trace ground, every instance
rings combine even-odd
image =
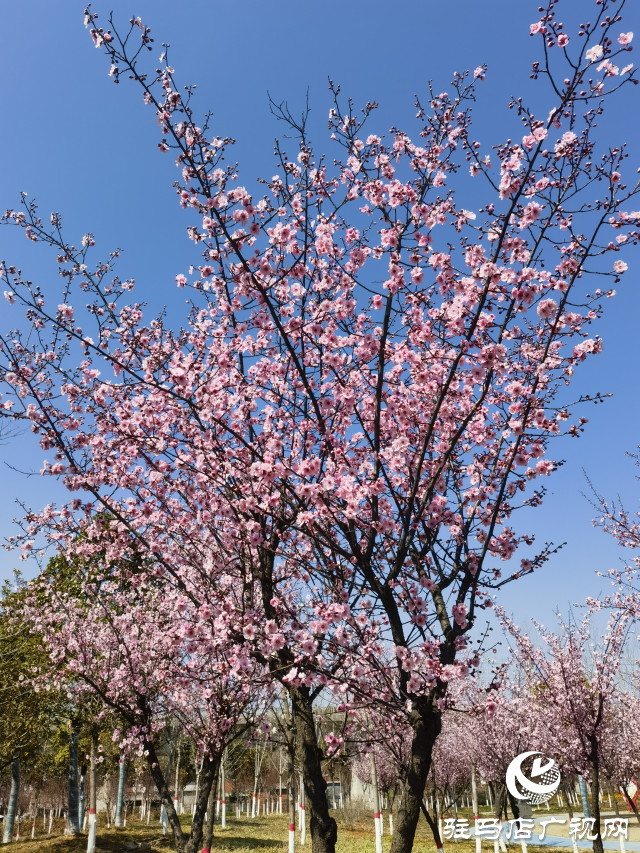
[[[231,814],[226,830],[216,826],[212,850],[216,853],[287,853],[287,817],[274,815],[253,819],[244,816],[238,820]],[[129,817],[124,830],[107,829],[102,814],[98,824],[97,853],[113,853],[137,849],[153,851],[169,851],[174,849],[170,836],[163,837],[157,811],[149,825]],[[373,821],[367,811],[354,807],[334,812],[339,824],[338,842],[336,853],[374,853]],[[21,828],[20,849],[26,853],[49,851],[53,853],[78,853],[86,850],[86,833],[75,839],[62,835],[63,820],[54,821],[53,835],[46,835],[42,830],[42,822],[39,818],[35,840],[30,840],[31,824],[23,822]],[[437,853],[426,821],[421,818],[414,848],[415,853]],[[454,848],[456,853],[475,853],[475,845],[471,842],[454,843],[445,841],[445,853]],[[388,831],[388,823],[385,818],[384,853],[388,853],[391,841]],[[299,833],[296,833],[296,845],[299,853],[312,851],[309,836],[304,848],[299,847]],[[549,848],[538,847],[528,843],[529,853],[549,853]],[[493,852],[493,843],[484,841],[482,851]],[[639,833],[630,820],[630,839]],[[513,853],[520,853],[520,844],[510,845]],[[181,818],[184,827],[188,827],[189,820],[186,815]],[[461,812],[461,816],[468,817],[467,811]],[[547,817],[542,813],[535,817]]]

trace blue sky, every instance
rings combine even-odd
[[[385,134],[393,124],[413,133],[414,93],[426,95],[429,78],[437,91],[446,91],[453,73],[488,62],[489,72],[478,93],[475,136],[488,146],[521,134],[521,124],[507,106],[510,95],[521,95],[546,117],[548,100],[544,85],[529,82],[530,65],[540,48],[528,34],[529,24],[537,19],[537,2],[485,0],[356,3],[351,0],[296,3],[288,0],[236,3],[195,0],[187,5],[166,0],[110,0],[109,5],[93,4],[105,26],[109,8],[123,27],[132,14],[141,15],[155,38],[152,67],[157,63],[163,41],[171,43],[170,58],[182,83],[197,83],[200,108],[213,110],[212,131],[235,138],[242,184],[274,173],[273,139],[281,130],[269,111],[267,93],[299,110],[309,89],[311,134],[317,150],[329,150],[325,123],[330,105],[326,79],[330,76],[359,107],[369,100],[380,103],[369,130]],[[77,242],[89,230],[106,253],[117,245],[124,250],[119,274],[137,279],[137,299],[179,311],[184,298],[175,291],[174,274],[186,270],[195,257],[171,185],[176,176],[172,158],[157,152],[158,135],[153,113],[143,106],[140,91],[125,78],[117,87],[107,76],[108,62],[94,47],[83,25],[82,4],[37,1],[0,4],[0,86],[3,108],[3,132],[0,136],[0,207],[16,206],[20,190],[37,197],[43,213],[60,210],[68,236]],[[583,468],[602,492],[611,496],[619,492],[634,510],[640,493],[633,465],[623,454],[640,443],[637,371],[640,256],[628,256],[630,267],[597,330],[605,340],[604,354],[589,361],[573,386],[575,393],[611,392],[614,396],[603,405],[586,407],[589,426],[581,439],[565,439],[555,453],[567,463],[549,482],[550,492],[543,506],[518,520],[518,529],[536,533],[539,541],[568,542],[560,554],[536,575],[505,588],[501,601],[518,619],[530,614],[549,623],[553,609],[598,593],[607,585],[593,573],[616,565],[621,555],[611,540],[591,527],[592,510],[580,493],[586,489]],[[39,469],[41,453],[28,433],[0,448],[0,536],[9,535],[18,497],[36,509],[56,497],[52,481],[17,473],[9,465],[25,470]],[[46,247],[30,245],[16,229],[0,229],[1,256],[45,287],[57,285],[54,261]],[[619,99],[600,130],[612,143],[629,142],[629,171],[640,165],[640,87],[628,89],[624,101]],[[563,2],[558,6],[569,33],[596,8],[593,1]],[[620,29],[640,33],[640,5],[627,8]],[[15,565],[30,571],[11,554],[0,554],[0,576],[9,576]],[[0,307],[0,322],[5,330],[10,321],[5,302]]]

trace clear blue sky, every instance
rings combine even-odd
[[[490,145],[521,136],[521,125],[507,106],[509,95],[522,95],[546,116],[546,90],[529,82],[530,65],[540,49],[528,35],[528,25],[538,18],[536,1],[461,0],[363,4],[349,0],[246,2],[135,0],[92,4],[105,23],[109,9],[123,26],[134,13],[152,27],[154,68],[164,40],[171,43],[171,61],[182,83],[197,83],[199,104],[214,111],[213,131],[236,138],[242,184],[274,173],[273,140],[280,128],[269,113],[267,92],[299,109],[309,88],[313,137],[317,150],[327,150],[328,75],[360,106],[370,99],[381,104],[370,130],[385,133],[394,124],[413,132],[413,93],[425,95],[430,77],[437,91],[446,91],[453,72],[488,62],[489,72],[477,102],[475,137]],[[119,274],[137,279],[137,299],[181,309],[173,278],[196,258],[185,232],[186,222],[170,184],[177,177],[171,156],[157,153],[158,134],[152,112],[143,106],[140,91],[125,78],[118,87],[107,76],[108,62],[93,46],[83,24],[83,6],[69,0],[0,3],[0,85],[2,106],[0,208],[15,206],[21,189],[37,197],[43,213],[60,210],[70,239],[92,230],[105,253],[116,245],[125,250]],[[620,556],[612,541],[591,527],[592,512],[581,494],[585,487],[583,468],[606,495],[620,492],[634,509],[640,492],[633,466],[623,455],[640,443],[637,387],[640,253],[628,258],[630,266],[598,329],[605,342],[604,355],[591,359],[574,384],[575,393],[613,392],[608,404],[584,410],[590,421],[584,437],[559,442],[555,455],[567,463],[549,482],[550,493],[543,507],[522,514],[517,529],[535,532],[541,541],[569,542],[559,555],[536,575],[507,587],[501,600],[519,619],[531,614],[549,623],[552,610],[606,588],[593,572],[615,566]],[[53,482],[16,473],[7,465],[39,470],[41,454],[29,433],[0,448],[0,536],[9,535],[18,497],[35,508],[56,498]],[[1,257],[20,266],[28,278],[56,288],[59,280],[49,250],[29,243],[14,229],[0,229]],[[630,90],[627,113],[619,106],[602,130],[612,142],[629,142],[629,170],[640,165],[640,89]],[[559,8],[565,24],[596,9],[593,0],[562,1]],[[640,4],[634,2],[627,10],[620,30],[635,31],[640,44]],[[11,554],[1,553],[0,576],[9,576],[16,565],[28,570]],[[4,331],[11,322],[3,299],[0,320]]]

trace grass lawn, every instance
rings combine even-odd
[[[226,830],[216,826],[212,849],[221,853],[242,853],[247,850],[256,853],[285,853],[288,848],[287,817],[274,815],[252,819],[244,817],[237,820],[233,814],[228,818]],[[168,851],[174,849],[171,836],[163,837],[156,812],[149,825],[129,817],[124,830],[107,829],[104,816],[99,816],[97,847],[98,853],[133,850]],[[358,812],[338,810],[334,813],[339,823],[337,853],[374,853],[373,820]],[[61,820],[54,822],[53,834],[49,836],[42,832],[42,821],[39,819],[35,840],[30,840],[31,824],[23,821],[19,846],[24,853],[47,851],[59,853],[78,853],[86,850],[86,833],[74,839],[62,835],[63,827]],[[415,853],[435,853],[436,849],[426,822],[421,818],[414,846]],[[475,844],[471,842],[445,842],[445,853],[475,853]],[[391,841],[388,831],[388,823],[385,818],[384,853],[388,853]],[[305,848],[299,846],[299,833],[296,833],[297,850],[312,853],[308,832]],[[488,853],[493,853],[493,843],[485,841],[482,849]],[[531,853],[542,853],[542,848],[528,844]],[[188,827],[191,818],[185,814],[181,819],[184,827]],[[511,845],[512,853],[521,853],[520,843]]]

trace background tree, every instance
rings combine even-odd
[[[24,594],[18,574],[15,585],[5,583],[2,588],[0,607],[0,771],[10,765],[11,789],[8,806],[3,825],[3,843],[9,843],[13,837],[14,823],[20,790],[20,764],[31,767],[45,763],[42,759],[51,746],[51,736],[68,713],[69,704],[62,690],[41,691],[34,688],[33,680],[37,676],[51,679],[52,671],[51,662],[42,646],[42,637],[28,630],[23,614]]]
[[[594,820],[593,833],[596,837],[592,844],[595,853],[603,852],[600,816],[600,781],[603,747],[607,739],[607,726],[615,711],[619,698],[617,680],[624,643],[630,622],[624,614],[615,611],[596,649],[589,649],[594,638],[590,612],[579,622],[561,622],[559,632],[540,631],[545,647],[538,647],[513,622],[502,615],[502,620],[513,643],[513,653],[526,679],[531,710],[528,728],[539,749],[555,758],[561,770],[587,777],[591,785],[591,816]]]
[[[227,645],[229,589],[219,585],[216,599],[210,595],[207,606],[194,611],[186,597],[157,583],[143,560],[117,564],[65,556],[62,566],[60,559],[28,587],[24,607],[25,620],[40,632],[49,653],[65,676],[73,678],[73,696],[79,705],[88,697],[121,720],[113,732],[113,741],[120,746],[120,778],[116,826],[121,816],[126,756],[144,756],[173,832],[177,849],[189,853],[200,846],[206,806],[224,749],[263,713],[266,694],[260,690],[260,671],[252,667],[239,646],[234,650]],[[203,765],[199,794],[188,838],[183,831],[173,795],[178,740],[183,734],[194,741]],[[161,732],[169,744],[168,760],[164,767],[157,750]],[[84,548],[86,537],[75,544],[77,550]]]

